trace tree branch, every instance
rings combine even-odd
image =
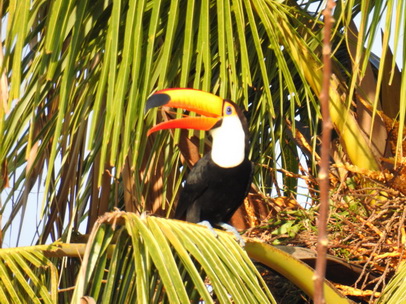
[[[324,67],[323,74],[322,87],[320,95],[320,99],[322,115],[322,129],[321,158],[319,175],[320,191],[320,206],[318,220],[318,234],[317,255],[316,266],[314,276],[314,284],[315,288],[314,299],[315,304],[325,303],[324,296],[323,285],[326,269],[326,256],[328,243],[327,232],[327,221],[329,209],[329,171],[330,147],[332,124],[330,119],[329,104],[329,95],[331,72],[331,35],[333,19],[332,16],[332,10],[335,5],[334,0],[328,0],[323,14],[324,18],[323,43],[323,63]]]

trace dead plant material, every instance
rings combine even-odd
[[[349,172],[347,180],[340,184],[336,184],[330,195],[331,210],[327,228],[329,239],[328,254],[343,259],[360,270],[353,284],[337,286],[343,293],[360,303],[375,303],[380,293],[394,274],[401,261],[406,259],[406,196],[400,192],[395,190],[388,184],[373,180],[359,172]],[[305,209],[293,211],[285,209],[281,210],[261,226],[248,230],[247,235],[254,236],[274,245],[299,246],[309,248],[314,250],[317,238],[317,231],[315,227],[317,208]],[[299,231],[294,234],[284,233],[276,234],[276,230],[287,231],[280,228],[283,227],[294,228],[300,225]],[[368,188],[363,188],[367,180]],[[341,271],[336,269],[330,271]],[[327,266],[327,275],[329,270]]]
[[[394,167],[390,169],[384,169],[380,171],[369,170],[360,168],[356,166],[349,164],[335,165],[339,168],[344,168],[350,172],[359,174],[372,180],[388,186],[390,192],[398,191],[405,195],[406,195],[406,157],[399,158],[395,168],[395,159],[383,159],[384,162]]]
[[[368,298],[372,296],[375,298],[379,298],[381,294],[382,293],[371,291],[373,290],[363,290],[355,288],[340,284],[334,284],[335,287],[341,291],[341,293],[347,296],[359,297],[364,298]]]
[[[406,206],[406,197],[400,193],[395,194],[392,188],[386,187],[379,182],[367,189],[361,189],[357,187],[353,190],[346,188],[341,191],[336,198],[340,203],[336,204],[331,215],[334,225],[329,225],[330,244],[329,253],[338,256],[344,257],[348,260],[363,267],[363,271],[354,285],[350,287],[358,291],[350,294],[357,297],[359,292],[359,298],[369,297],[368,303],[373,303],[377,295],[385,286],[396,270],[401,260],[406,258],[405,226]],[[373,204],[368,203],[376,198],[375,193],[385,193],[386,200]],[[371,281],[370,274],[374,274],[376,278]],[[348,204],[342,204],[344,200]]]
[[[120,209],[115,208],[115,210],[111,212],[107,212],[98,219],[98,222],[101,223],[107,223],[111,224],[113,230],[115,230],[118,225],[124,225],[125,222],[124,217],[126,213],[126,212],[118,210]]]

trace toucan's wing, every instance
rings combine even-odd
[[[177,219],[181,219],[186,220],[190,222],[200,222],[200,214],[201,206],[197,202],[199,197],[208,189],[209,183],[207,171],[209,168],[208,163],[210,159],[210,152],[202,158],[197,162],[188,175],[186,182],[182,191],[176,208],[175,217]]]

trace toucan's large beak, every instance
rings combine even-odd
[[[154,107],[165,106],[176,108],[180,108],[207,116],[205,117],[190,117],[182,118],[160,123],[149,130],[147,135],[159,130],[177,128],[201,130],[209,130],[219,121],[223,114],[223,99],[213,94],[198,90],[192,89],[165,89],[155,93],[147,100],[146,107],[146,111]]]

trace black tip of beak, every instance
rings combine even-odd
[[[162,106],[168,103],[171,99],[169,95],[167,94],[161,93],[157,93],[159,94],[154,94],[150,97],[148,99],[146,103],[146,105],[144,113],[145,113],[150,109],[156,107]]]

